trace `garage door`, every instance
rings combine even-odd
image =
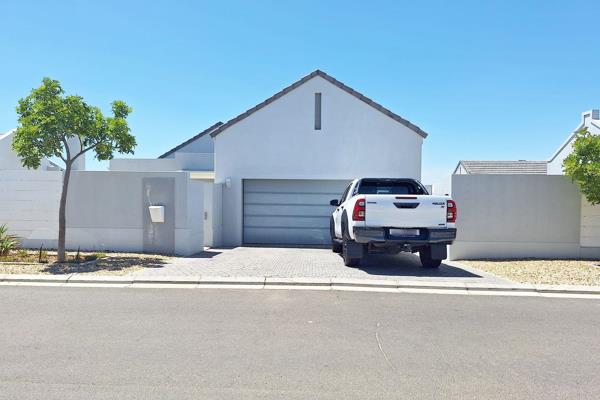
[[[311,180],[244,180],[244,244],[292,244],[313,245],[330,243],[329,226],[329,219],[334,207],[329,205],[330,199],[339,198],[349,181]]]

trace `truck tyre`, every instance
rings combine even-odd
[[[342,251],[342,246],[343,248],[342,242],[338,240],[335,236],[335,227],[333,217],[330,220],[330,228],[331,244],[331,248],[334,253],[341,253]]]
[[[343,238],[342,245],[342,255],[345,266],[350,267],[354,267],[360,265],[362,258],[349,257],[348,247],[356,243],[349,237],[347,225],[347,217],[345,213],[342,220],[342,234]]]
[[[421,260],[422,267],[427,268],[438,268],[441,264],[442,260],[440,259],[432,259],[431,256],[431,249],[429,246],[425,247],[424,247],[419,250],[420,262]]]

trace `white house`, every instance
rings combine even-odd
[[[192,171],[192,177],[210,179],[214,159],[214,183],[222,186],[222,196],[218,232],[213,243],[232,247],[244,244],[285,244],[304,245],[329,243],[330,200],[339,197],[349,181],[356,177],[405,177],[421,179],[421,149],[426,133],[413,124],[318,69],[252,108],[225,123],[218,123],[164,154],[157,160],[113,160],[111,170],[127,169],[170,168]]]
[[[12,171],[25,170],[26,168],[22,166],[21,160],[12,149],[12,141],[15,130],[12,130],[0,135],[0,170],[10,170]],[[42,159],[38,170],[45,171],[57,171],[61,169],[59,166],[48,159]]]
[[[202,244],[212,246],[235,246],[250,244],[312,245],[329,243],[330,199],[339,198],[349,181],[357,177],[403,177],[421,179],[421,145],[427,134],[418,127],[318,69],[226,123],[219,122],[155,159],[113,159],[107,172],[86,171],[84,158],[74,173],[70,187],[67,214],[68,246],[89,249],[153,251],[189,254],[202,250]],[[49,233],[56,228],[55,212],[62,174],[59,170],[45,177],[38,171],[9,172],[7,166],[0,166],[0,175],[13,180],[15,187],[27,187],[29,192],[19,194],[46,201],[48,207],[18,231],[30,246],[52,243],[56,235]],[[16,216],[9,221],[11,226],[19,227],[23,216],[31,211],[26,200],[19,198],[7,213]],[[163,207],[165,221],[156,222],[149,217],[149,207]],[[46,233],[33,234],[31,228],[46,223]],[[52,187],[52,202],[39,194],[39,190],[47,190]],[[10,157],[11,164],[20,165],[8,146]],[[3,136],[0,144],[10,146],[10,140]],[[0,197],[15,197],[17,192],[8,192]],[[43,188],[37,182],[48,181]],[[102,188],[102,196],[98,195],[97,188]]]

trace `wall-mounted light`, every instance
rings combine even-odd
[[[226,178],[225,181],[225,185],[227,189],[230,189],[232,185],[231,178]]]

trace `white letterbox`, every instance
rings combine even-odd
[[[164,206],[149,206],[150,217],[152,223],[164,223]]]

